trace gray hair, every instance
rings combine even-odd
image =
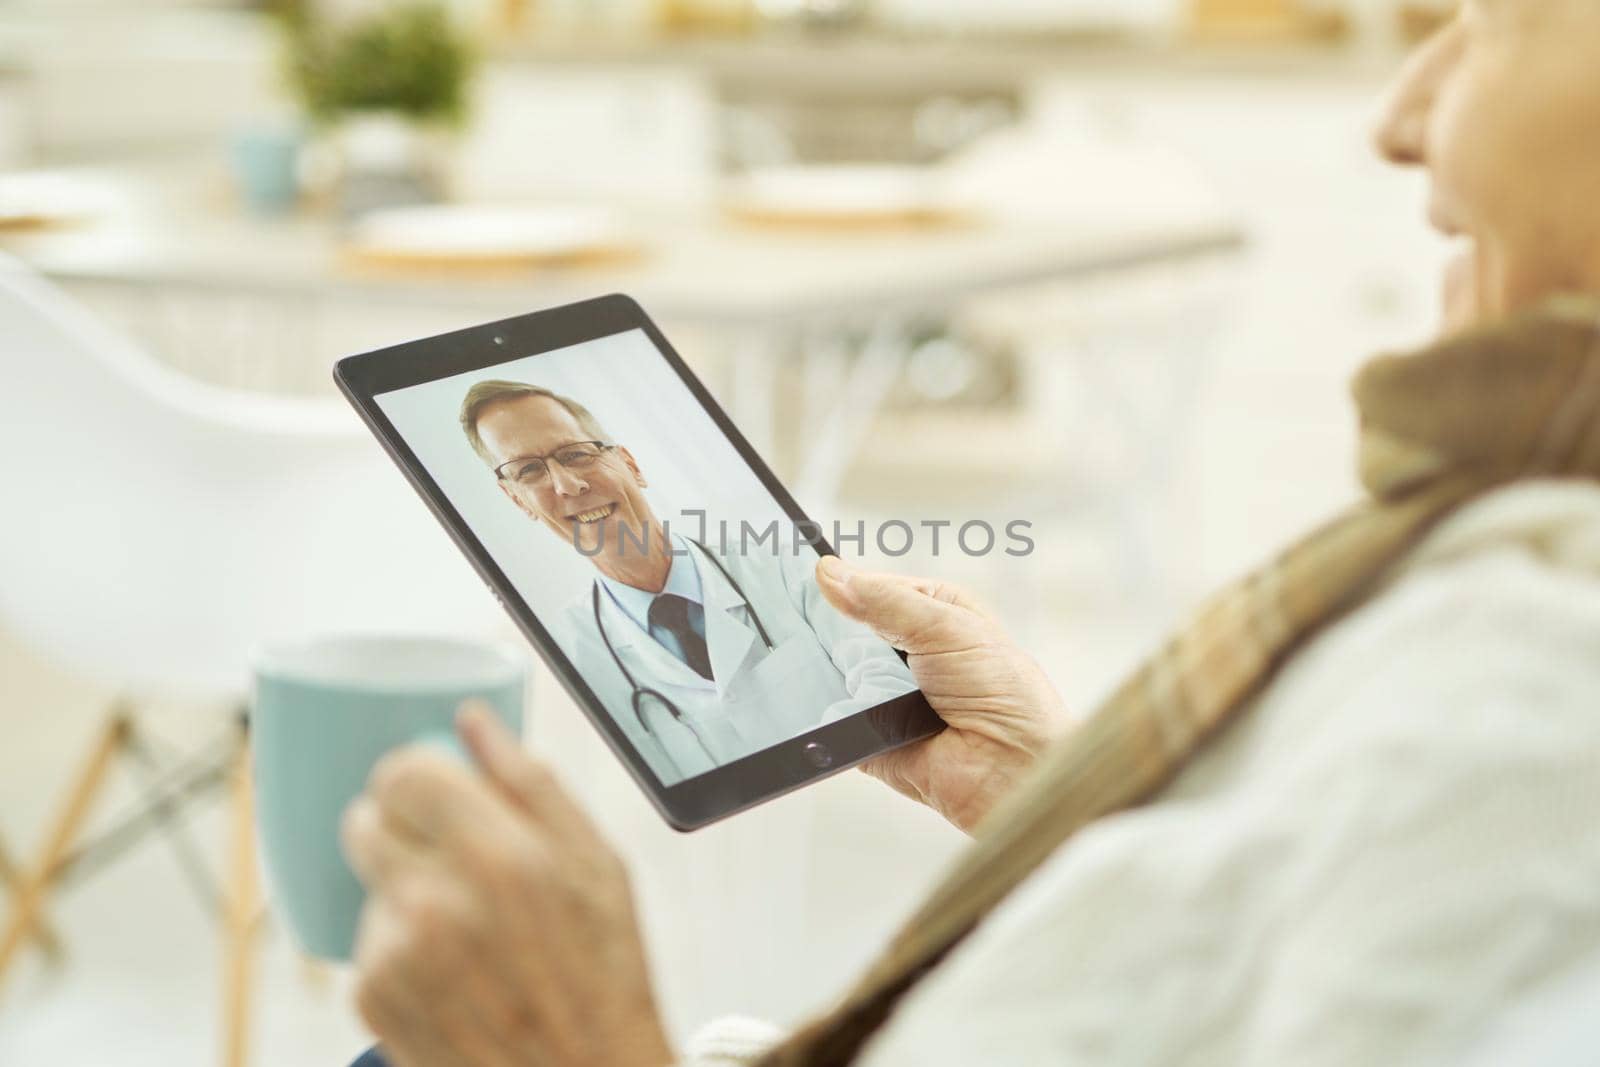
[[[485,409],[495,404],[522,397],[541,397],[548,398],[560,404],[573,415],[583,432],[600,441],[609,441],[608,435],[590,411],[577,401],[542,387],[522,382],[492,379],[478,382],[469,389],[462,402],[459,418],[463,431],[474,450],[487,462],[493,464],[496,458],[487,451],[478,430],[478,423]]]

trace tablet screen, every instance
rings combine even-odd
[[[380,393],[373,399],[432,480],[593,693],[622,736],[664,787],[680,783],[916,690],[902,656],[865,627],[842,616],[824,600],[814,576],[817,531],[792,520],[643,329],[631,329],[529,356],[507,348],[505,362]]]

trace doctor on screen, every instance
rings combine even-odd
[[[490,467],[507,499],[594,564],[594,580],[566,610],[566,633],[556,635],[578,670],[663,784],[672,784],[911,691],[916,685],[898,654],[864,627],[843,617],[821,598],[808,560],[759,543],[742,553],[737,546],[702,544],[663,527],[643,493],[648,483],[634,455],[612,438],[581,403],[528,383],[493,380],[474,384],[462,402],[460,419],[469,442]]]

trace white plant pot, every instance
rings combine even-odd
[[[442,177],[449,147],[449,136],[441,129],[392,110],[350,114],[339,121],[332,134],[339,162],[339,204],[345,217],[355,217],[380,208],[428,203],[440,200],[443,184]]]

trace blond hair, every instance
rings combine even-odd
[[[492,379],[478,382],[469,389],[462,402],[459,418],[463,431],[475,452],[492,465],[496,459],[488,451],[478,431],[478,423],[484,411],[492,405],[523,397],[541,397],[550,399],[560,404],[573,415],[581,430],[595,440],[608,441],[608,435],[591,412],[579,402],[545,388],[528,383],[505,380]]]

